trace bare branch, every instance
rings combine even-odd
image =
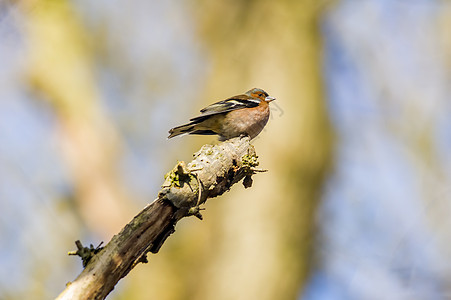
[[[57,299],[103,299],[112,291],[119,280],[124,277],[140,262],[147,262],[147,252],[157,253],[169,235],[175,231],[175,225],[181,218],[193,215],[201,219],[200,206],[209,198],[218,196],[229,190],[232,185],[245,178],[244,185],[249,188],[252,183],[251,175],[256,171],[254,168],[258,165],[256,153],[248,137],[232,139],[214,146],[210,145],[204,145],[199,152],[194,154],[194,160],[187,165],[183,162],[179,162],[165,177],[165,181],[156,200],[147,206],[128,224],[102,249],[96,248],[83,248],[80,242],[77,246],[78,252],[88,258],[86,267],[74,281],[68,284],[66,288]],[[90,249],[94,252],[85,256]]]

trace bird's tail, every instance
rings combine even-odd
[[[169,130],[169,134],[168,139],[179,135],[186,134],[187,134],[195,130],[195,125],[197,125],[193,123],[189,123],[187,124],[175,127]]]
[[[204,120],[195,120],[190,123],[183,125],[175,127],[169,130],[169,134],[168,139],[176,136],[186,134],[207,135],[213,135],[218,134],[218,133],[204,126],[202,122],[200,122]]]

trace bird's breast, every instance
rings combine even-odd
[[[262,131],[264,127],[267,123],[269,119],[270,114],[268,105],[261,105],[254,108],[242,109],[237,110],[229,112],[226,117],[224,121],[222,130],[222,134],[226,139],[239,136],[243,134],[247,134],[253,139]]]

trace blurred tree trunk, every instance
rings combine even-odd
[[[227,96],[242,92],[254,87],[262,88],[277,99],[272,106],[272,117],[266,129],[254,142],[260,156],[262,167],[269,169],[269,173],[255,179],[255,188],[251,191],[233,191],[228,201],[221,201],[219,212],[222,217],[209,226],[215,247],[203,259],[207,260],[201,287],[196,298],[203,299],[295,299],[302,288],[313,261],[312,248],[315,210],[331,158],[331,131],[324,101],[321,73],[321,48],[319,22],[321,9],[318,1],[201,1],[197,2],[202,9],[195,12],[199,30],[212,60],[206,99],[215,100],[219,95]]]
[[[125,202],[125,194],[118,179],[114,167],[117,161],[119,141],[114,130],[106,116],[104,109],[100,104],[100,98],[93,73],[94,68],[89,47],[89,35],[85,32],[71,3],[67,1],[42,1],[29,1],[29,7],[24,7],[28,22],[27,27],[30,57],[28,73],[30,85],[34,87],[34,92],[52,105],[60,123],[60,136],[63,150],[74,179],[75,198],[81,214],[85,221],[92,230],[105,236],[110,236],[118,231],[132,215],[131,210]]]

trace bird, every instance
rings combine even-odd
[[[256,137],[263,129],[269,120],[270,112],[269,103],[276,99],[270,96],[263,90],[259,88],[254,88],[241,95],[234,96],[210,105],[200,110],[201,114],[197,117],[191,118],[189,123],[170,129],[168,139],[177,136],[185,134],[196,135],[218,135],[218,139],[222,141],[241,136],[249,136],[251,140]]]

